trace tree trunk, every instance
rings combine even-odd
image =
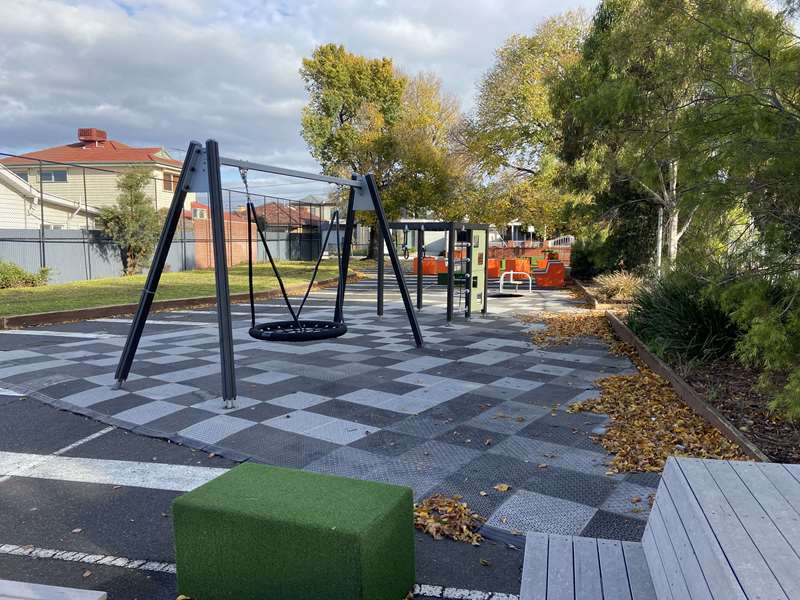
[[[657,222],[656,243],[655,264],[656,272],[661,275],[662,269],[663,239],[663,225],[664,207],[658,204],[657,211],[658,218]]]
[[[678,248],[679,236],[679,217],[680,213],[679,209],[675,208],[669,213],[667,226],[668,266],[669,270],[673,270],[675,266]]]
[[[377,255],[378,241],[379,236],[378,233],[378,229],[376,225],[370,225],[370,231],[369,240],[367,256],[368,259],[376,259]]]

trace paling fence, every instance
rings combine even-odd
[[[99,231],[99,208],[116,205],[120,193],[116,180],[125,167],[94,167],[25,159],[25,164],[0,162],[0,260],[12,262],[30,271],[45,267],[50,270],[50,283],[56,283],[120,276],[124,270],[119,246]],[[251,197],[275,260],[315,260],[319,254],[334,206],[253,193]],[[179,271],[213,268],[213,255],[210,215],[205,194],[189,194],[168,257],[166,271]],[[224,191],[226,247],[229,266],[246,263],[248,255],[248,226],[244,192],[227,187]],[[179,165],[169,171],[155,167],[144,191],[163,219],[172,199]],[[256,262],[265,262],[267,258],[256,228],[251,226],[251,251]],[[336,231],[331,232],[328,249],[333,258],[336,250]],[[0,161],[14,156],[0,153]],[[359,242],[356,238],[353,249],[356,254]],[[343,221],[340,234],[343,239]]]

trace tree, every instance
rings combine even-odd
[[[569,12],[543,22],[531,36],[514,35],[497,51],[495,63],[481,83],[475,112],[461,129],[460,140],[464,149],[489,184],[481,189],[469,215],[499,225],[518,219],[542,232],[546,231],[555,233],[563,223],[560,218],[569,203],[584,200],[586,196],[576,196],[567,189],[564,169],[556,154],[560,129],[551,107],[550,88],[580,57],[581,44],[586,28],[586,18],[581,12]]]
[[[142,169],[128,171],[119,175],[117,182],[119,193],[116,206],[103,207],[98,218],[98,224],[102,232],[113,240],[120,248],[124,274],[132,275],[138,272],[150,256],[158,239],[160,231],[159,217],[151,199],[145,195],[144,190],[151,180],[151,172]]]
[[[402,96],[407,83],[406,78],[396,72],[390,58],[371,59],[347,52],[342,45],[326,44],[315,49],[311,57],[304,59],[300,72],[310,97],[302,115],[302,135],[314,156],[328,174],[348,177],[353,172],[374,174],[379,189],[386,187],[390,182],[399,162],[391,130],[402,114]],[[371,230],[369,256],[374,256],[377,239],[374,225]]]
[[[309,101],[303,112],[302,133],[312,153],[327,173],[346,176],[353,172],[374,174],[387,215],[395,219],[404,211],[408,214],[422,214],[446,206],[460,184],[463,173],[462,164],[451,152],[450,131],[460,120],[458,105],[455,100],[442,92],[439,80],[433,76],[424,74],[410,78],[397,72],[388,58],[371,59],[347,52],[341,45],[327,44],[317,48],[309,59],[304,59],[301,72],[309,94]],[[359,219],[372,225],[368,257],[374,255],[378,243],[373,214],[364,212]]]

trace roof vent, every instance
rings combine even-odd
[[[81,142],[98,144],[107,141],[107,135],[106,131],[95,128],[78,128],[78,138]]]

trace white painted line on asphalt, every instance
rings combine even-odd
[[[113,566],[144,571],[171,573],[176,573],[175,564],[156,561],[130,559],[122,557],[111,556],[42,548],[29,545],[23,546],[11,544],[1,544],[0,549],[0,554],[7,555],[24,556],[39,559],[51,559],[89,564]]]
[[[101,339],[120,338],[124,336],[99,332],[95,333],[71,332],[67,332],[43,330],[0,330],[0,334],[5,335],[25,335],[34,336],[57,337],[79,338],[92,339]]]
[[[159,463],[98,459],[4,452],[0,452],[0,476],[0,483],[12,476],[83,483],[114,485],[183,492],[192,490],[226,472],[224,468],[190,466]]]
[[[0,555],[22,556],[38,559],[48,559],[97,565],[103,565],[150,572],[176,573],[176,565],[172,563],[112,556],[43,548],[30,545],[0,544]],[[519,600],[518,595],[447,587],[424,584],[415,584],[413,591],[415,596],[423,596],[448,600]]]
[[[6,481],[12,477],[17,476],[26,476],[27,471],[45,463],[53,458],[100,437],[113,430],[115,427],[107,427],[101,430],[74,442],[48,455],[0,452],[0,483]]]

